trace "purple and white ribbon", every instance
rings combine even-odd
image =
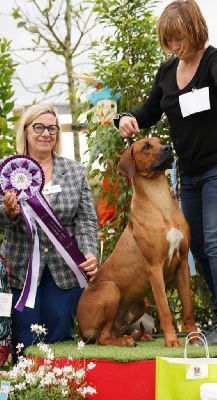
[[[86,274],[78,268],[78,265],[87,260],[84,256],[61,223],[46,200],[41,193],[44,185],[44,173],[39,163],[30,157],[23,155],[16,155],[6,159],[0,166],[0,193],[3,195],[11,190],[15,190],[20,204],[20,208],[26,224],[30,240],[30,257],[24,286],[20,297],[15,307],[17,310],[22,311],[25,306],[34,308],[39,272],[40,259],[39,244],[36,221],[45,232],[76,276],[82,289],[88,285],[88,278]],[[33,242],[33,230],[36,234]]]

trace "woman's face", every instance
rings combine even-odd
[[[168,39],[167,40],[167,45],[171,52],[176,55],[179,59],[184,60],[188,58],[193,55],[192,52],[185,52],[188,44],[188,42],[186,38],[183,38],[178,36],[176,37],[172,37]]]
[[[47,129],[45,129],[43,133],[36,133],[33,128],[34,124],[38,123],[42,124],[46,126],[52,125],[56,125],[56,118],[53,114],[47,113],[49,114],[42,114],[31,122],[28,126],[27,129],[27,133],[26,137],[28,142],[28,151],[30,156],[34,158],[34,157],[47,156],[52,153],[52,151],[55,145],[58,133],[54,135],[50,135]]]

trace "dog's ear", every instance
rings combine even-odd
[[[118,167],[121,172],[126,176],[130,178],[132,178],[135,174],[135,161],[133,157],[133,151],[132,147],[129,147],[124,153],[120,160]]]

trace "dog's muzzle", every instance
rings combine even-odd
[[[159,154],[158,159],[156,163],[151,165],[150,167],[152,171],[159,170],[164,170],[172,168],[172,164],[174,160],[174,155],[172,146],[168,145],[162,145],[161,148],[161,150]]]

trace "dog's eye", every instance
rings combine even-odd
[[[151,145],[148,143],[147,143],[143,146],[142,150],[146,150],[151,148]]]
[[[165,142],[163,141],[160,142],[161,145],[165,145]]]

